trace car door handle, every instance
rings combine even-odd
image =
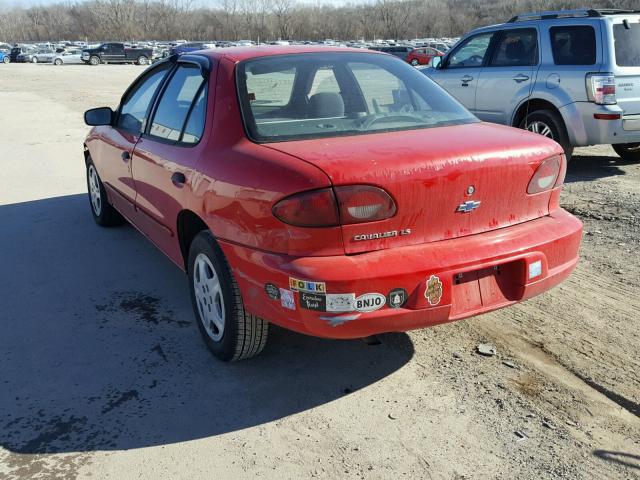
[[[128,151],[124,151],[121,153],[121,157],[124,162],[128,162],[129,161],[131,157],[130,158],[130,154]]]
[[[529,80],[530,77],[526,75],[522,74],[520,74],[513,78],[513,80],[519,83],[524,81]]]
[[[174,185],[179,188],[182,188],[186,182],[186,178],[184,174],[180,172],[176,172],[171,176],[171,180]]]
[[[461,83],[467,83],[473,80],[473,77],[469,75],[465,75],[459,79],[463,82]]]

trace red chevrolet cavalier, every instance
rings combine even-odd
[[[85,122],[93,127],[85,142],[85,157],[91,210],[98,225],[109,226],[128,220],[188,274],[192,302],[202,336],[214,354],[224,360],[237,360],[258,354],[266,343],[269,322],[303,333],[332,338],[356,338],[384,332],[409,330],[460,319],[516,303],[548,290],[566,278],[577,264],[582,225],[558,205],[566,164],[561,147],[549,139],[517,129],[480,122],[437,85],[403,61],[388,55],[361,50],[295,47],[209,50],[170,58],[147,69],[124,94],[117,110],[102,108],[86,111]]]

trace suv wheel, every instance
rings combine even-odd
[[[199,330],[208,348],[215,356],[224,361],[235,361],[250,358],[260,353],[266,344],[268,333],[268,322],[248,313],[244,309],[241,295],[231,270],[222,252],[210,231],[202,231],[195,238],[190,247],[188,263],[188,273],[191,299]]]
[[[573,151],[573,147],[570,143],[563,120],[557,112],[550,110],[538,110],[528,114],[521,122],[519,127],[535,133],[540,134],[557,142],[563,147],[567,161],[571,158]]]
[[[148,64],[148,60],[146,56],[142,55],[143,56],[138,57],[137,62],[138,65],[146,65]]]
[[[99,65],[100,61],[99,57],[97,56],[91,56],[89,60],[89,63],[93,66]]]
[[[97,224],[104,227],[108,227],[120,225],[124,222],[124,218],[109,204],[104,186],[100,179],[95,166],[89,157],[87,164],[87,182],[88,192],[92,215]]]
[[[612,145],[614,150],[623,160],[631,162],[640,162],[640,143],[631,143],[627,144],[616,144]]]

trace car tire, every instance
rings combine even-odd
[[[53,63],[58,66],[63,64],[63,61],[60,59],[55,59]]]
[[[148,65],[148,59],[146,56],[142,55],[143,56],[138,57],[137,62],[138,65]]]
[[[413,65],[414,67],[419,65],[419,61],[418,60],[414,58],[415,59],[412,59],[410,63],[411,63],[412,67]]]
[[[570,160],[574,149],[569,140],[564,122],[559,114],[552,110],[537,110],[528,114],[520,123],[519,128],[543,135],[554,140],[561,145],[568,161]]]
[[[93,217],[96,223],[103,227],[113,227],[123,224],[125,220],[115,208],[108,203],[108,199],[106,191],[95,166],[90,158],[86,161],[87,184],[89,201]]]
[[[37,57],[33,56],[35,57],[32,57],[31,62],[34,63],[38,63],[38,61]]]
[[[7,56],[6,55],[3,59],[3,63],[7,64],[10,63],[10,58]]]
[[[231,362],[250,358],[260,353],[266,345],[268,334],[268,322],[245,311],[240,291],[225,257],[210,231],[206,230],[197,234],[190,246],[187,269],[191,300],[199,330],[209,350],[219,359],[226,362]]]
[[[96,66],[100,64],[100,59],[99,57],[94,55],[95,56],[91,56],[89,60],[89,64],[93,66]]]
[[[631,143],[627,144],[616,144],[612,145],[615,152],[624,160],[630,162],[640,162],[640,143]]]

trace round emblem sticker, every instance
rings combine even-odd
[[[280,293],[279,288],[275,285],[271,283],[267,283],[266,285],[265,283],[265,290],[268,297],[274,300],[278,300],[280,297]]]

